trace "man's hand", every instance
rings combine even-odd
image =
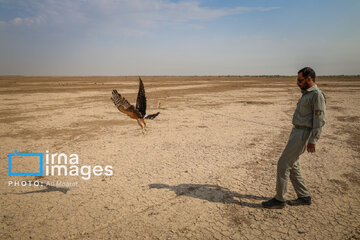
[[[307,151],[311,153],[314,153],[316,151],[315,148],[315,146],[317,145],[308,143],[307,147]]]

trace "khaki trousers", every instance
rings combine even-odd
[[[291,133],[287,144],[280,158],[277,165],[277,173],[276,194],[275,198],[280,201],[286,201],[287,184],[289,176],[292,183],[296,193],[298,197],[306,197],[310,195],[306,187],[303,179],[301,175],[299,163],[299,157],[306,149],[307,143],[309,139],[310,135],[310,129],[301,129],[293,128]]]

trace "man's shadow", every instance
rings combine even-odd
[[[149,184],[149,188],[164,189],[168,189],[174,191],[177,196],[186,196],[206,200],[212,202],[218,202],[226,204],[240,204],[238,205],[254,208],[262,208],[261,203],[252,203],[244,201],[242,199],[262,200],[266,200],[270,199],[260,196],[249,195],[245,195],[230,191],[229,189],[217,185],[201,184],[180,184],[175,186],[171,186],[166,184]]]

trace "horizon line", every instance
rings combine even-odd
[[[245,74],[243,75],[239,74],[235,74],[213,75],[161,75],[137,75],[139,74],[131,75],[33,75],[13,74],[6,74],[4,75],[0,75],[0,77],[143,77],[196,77],[293,77],[298,75],[293,75],[271,74]],[[360,77],[360,74],[333,74],[325,75],[327,74],[323,75],[318,75],[315,77]]]

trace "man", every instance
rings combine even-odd
[[[325,96],[315,83],[316,76],[314,70],[309,67],[305,67],[298,72],[297,84],[301,90],[302,96],[299,100],[293,116],[292,122],[294,126],[291,133],[287,144],[277,164],[277,172],[276,195],[274,198],[268,201],[262,202],[262,206],[265,208],[285,208],[287,184],[289,176],[298,197],[296,200],[288,201],[286,202],[290,205],[311,205],[311,198],[300,172],[299,163],[299,157],[307,148],[307,152],[314,153],[316,149],[316,144],[320,137],[321,131],[325,123]]]

